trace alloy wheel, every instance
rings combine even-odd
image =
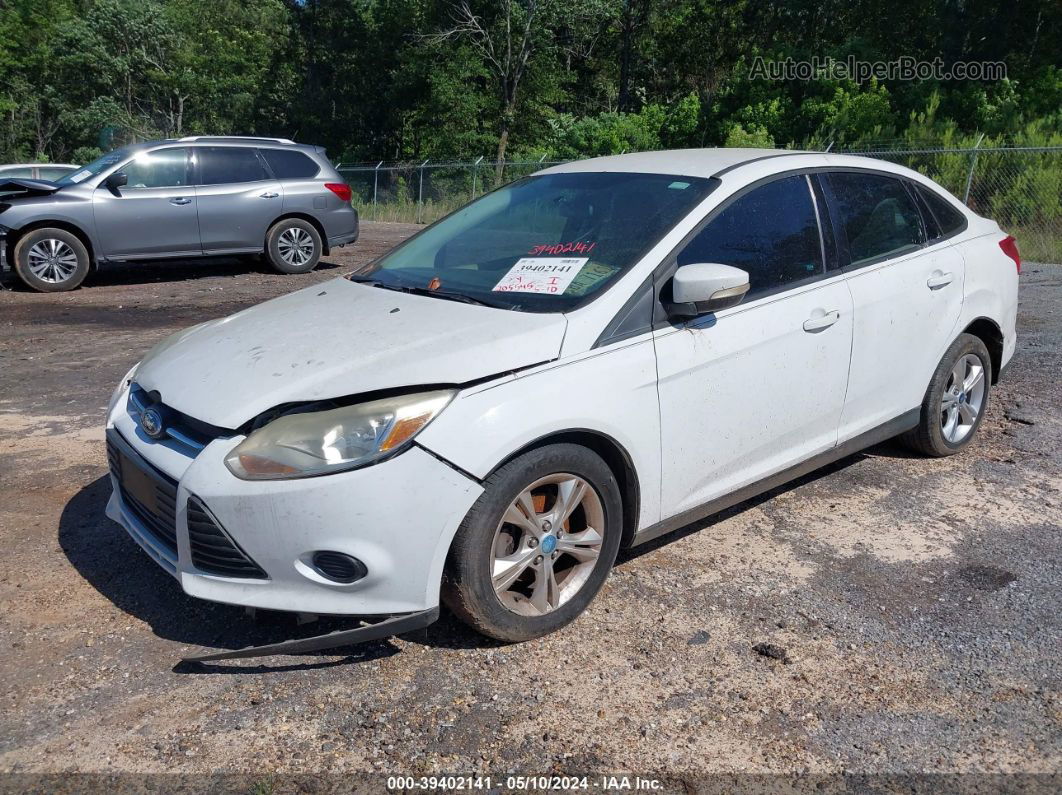
[[[311,260],[315,247],[311,235],[303,229],[296,227],[290,227],[280,234],[277,242],[278,252],[284,262],[293,267],[301,267]]]
[[[78,267],[78,258],[73,249],[64,241],[53,238],[46,238],[35,243],[28,252],[28,266],[33,275],[45,282],[55,284],[67,281],[74,275]]]
[[[588,482],[573,474],[559,473],[539,479],[520,492],[504,513],[495,533],[490,552],[490,571],[496,595],[506,608],[521,615],[536,616],[552,612],[575,596],[590,576],[600,555],[604,539],[605,515],[601,498]]]
[[[984,366],[980,358],[973,354],[964,354],[954,365],[943,392],[941,403],[941,429],[944,439],[951,444],[958,444],[971,433],[984,406],[986,388]]]

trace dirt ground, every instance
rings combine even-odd
[[[194,667],[176,664],[181,655],[201,647],[236,647],[331,629],[277,617],[252,622],[241,610],[191,599],[102,513],[109,493],[101,422],[113,385],[152,344],[175,330],[347,272],[399,241],[414,227],[368,223],[357,246],[336,252],[314,274],[287,278],[241,261],[109,267],[76,292],[49,296],[18,290],[0,292],[0,753],[1,773],[247,773],[267,792],[288,773],[507,774],[634,772],[694,781],[716,773],[1058,773],[1062,767],[1062,587],[1062,417],[1062,267],[1027,265],[1022,280],[1018,354],[997,391],[975,448],[945,461],[912,457],[895,444],[882,445],[623,556],[587,614],[559,634],[513,647],[487,642],[445,615],[435,626],[391,640],[329,653]],[[759,654],[753,647],[768,642],[786,650],[787,662]]]

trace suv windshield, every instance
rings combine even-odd
[[[602,291],[708,195],[714,184],[710,179],[651,174],[598,172],[549,174],[521,180],[486,195],[436,223],[352,277],[355,281],[368,281],[382,287],[437,294],[441,298],[463,298],[510,309],[541,312],[569,311]]]
[[[110,152],[71,173],[55,181],[59,185],[69,185],[79,183],[90,177],[100,174],[105,170],[129,158],[132,154],[131,148],[125,147]]]

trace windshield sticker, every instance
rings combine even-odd
[[[591,262],[583,268],[565,291],[565,295],[576,296],[582,296],[587,294],[603,282],[608,280],[621,268],[598,262]]]
[[[668,187],[670,189],[674,189],[683,190],[689,187],[691,183],[687,182],[680,181],[676,181],[669,184]]]
[[[587,262],[589,258],[521,258],[491,290],[495,292],[514,292],[559,295],[565,291]]]
[[[79,183],[93,174],[88,170],[83,170],[69,176],[68,179],[72,182]]]
[[[593,251],[597,243],[577,242],[570,242],[568,243],[544,244],[533,246],[529,252],[530,256],[540,256],[544,255],[555,256],[559,256],[569,254],[588,254]]]

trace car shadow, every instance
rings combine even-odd
[[[260,612],[253,618],[240,607],[209,602],[186,595],[175,580],[150,559],[121,527],[103,515],[111,489],[109,476],[102,476],[80,490],[65,506],[59,521],[58,539],[61,548],[74,568],[100,593],[120,609],[146,623],[157,637],[184,645],[225,650],[268,644],[358,627],[358,617],[325,617],[299,625],[296,613]],[[178,661],[173,668],[174,673],[213,674],[245,674],[318,669],[382,659],[401,651],[389,639],[299,655],[297,663],[247,665],[246,661],[197,663]],[[703,520],[689,524],[652,541],[621,551],[615,565],[622,566],[663,546],[717,524],[784,493],[843,470],[870,455],[881,454],[878,447],[848,457]],[[429,647],[454,650],[500,648],[507,644],[481,636],[444,610],[439,620],[428,627],[401,635],[402,640]],[[175,659],[185,650],[173,649]]]

